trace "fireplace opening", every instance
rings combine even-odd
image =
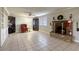
[[[57,26],[55,30],[55,33],[62,34],[62,26]],[[66,35],[66,28],[63,28],[63,35]]]

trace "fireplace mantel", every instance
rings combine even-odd
[[[65,35],[69,35],[69,36],[74,34],[73,33],[72,26],[73,28],[72,23],[73,23],[71,19],[71,23],[70,20],[53,20],[52,23],[51,27],[52,25],[52,30],[55,34],[56,32],[57,34],[57,30],[56,30],[58,26],[59,26],[58,30],[62,32],[58,32],[59,33],[63,35],[64,35],[64,31],[63,33],[64,30],[66,33]]]

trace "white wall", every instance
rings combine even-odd
[[[2,17],[1,16],[2,16],[1,11],[1,7],[0,9],[0,48],[1,46],[1,21]]]
[[[5,9],[4,8],[0,8],[1,12],[0,10],[0,23],[1,21],[0,26],[0,35],[1,45],[1,47],[6,39],[7,39],[8,35],[8,15]]]
[[[32,29],[32,19],[34,18],[29,17],[17,16],[16,17],[16,32],[20,32],[20,25],[23,24],[27,24],[28,27]]]
[[[42,26],[39,28],[43,30],[41,31],[45,31],[49,33],[51,29],[49,23],[50,25],[50,23],[53,19],[53,17],[57,18],[57,16],[61,14],[64,15],[65,19],[68,20],[70,14],[72,14],[73,18],[72,21],[73,19],[73,33],[74,41],[75,41],[79,42],[79,31],[76,31],[76,22],[79,22],[79,8],[73,8],[69,9],[65,9],[57,11],[54,12],[46,16],[48,16],[48,26],[46,27]],[[44,17],[43,15],[42,17]]]

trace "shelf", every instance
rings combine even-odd
[[[51,22],[53,22],[60,21],[58,22],[65,21],[69,21],[67,20],[54,20]]]

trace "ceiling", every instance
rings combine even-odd
[[[15,16],[40,16],[53,12],[58,11],[58,10],[66,8],[67,7],[7,7],[7,11],[8,10],[10,15]]]

